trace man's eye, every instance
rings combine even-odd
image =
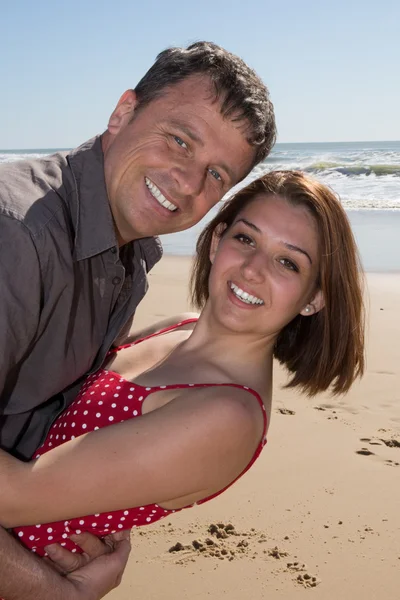
[[[290,260],[289,259],[281,258],[283,259],[279,259],[279,261],[286,269],[291,270],[295,272],[299,272],[297,265]]]
[[[185,149],[189,148],[188,147],[186,143],[178,136],[174,135],[174,139],[178,145]]]
[[[234,236],[234,240],[235,239],[242,243],[247,245],[251,245],[254,244],[253,240],[248,236],[245,234],[239,233]]]
[[[222,181],[222,179],[219,173],[215,170],[211,168],[208,169],[208,170],[211,175],[218,181]]]

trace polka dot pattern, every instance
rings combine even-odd
[[[187,388],[192,387],[209,387],[217,384],[181,384],[150,387],[145,388],[124,379],[114,372],[102,369],[87,378],[74,402],[59,417],[53,424],[44,443],[37,452],[35,458],[39,457],[50,449],[78,436],[121,422],[129,418],[141,417],[143,402],[147,396],[158,390]],[[69,538],[71,534],[86,531],[100,537],[122,530],[153,523],[177,511],[162,509],[157,503],[118,511],[87,516],[58,522],[15,528],[14,533],[27,548],[41,556],[45,556],[44,547],[50,543],[59,543],[68,550],[75,552],[81,551]],[[264,423],[264,431],[263,438],[249,464],[240,476],[249,469],[261,452],[264,445],[267,422],[265,408],[259,395],[253,390],[245,388],[256,397],[263,411]],[[210,497],[198,502],[200,504],[222,493],[226,488]],[[218,384],[223,386],[244,387],[236,384]],[[177,327],[187,322],[182,322],[173,327]],[[165,333],[165,329],[158,333]]]

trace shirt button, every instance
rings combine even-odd
[[[114,285],[118,285],[121,281],[121,278],[117,276],[113,278],[112,282]]]

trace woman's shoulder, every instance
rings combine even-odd
[[[184,312],[177,315],[169,317],[142,328],[135,329],[131,328],[129,334],[121,345],[126,345],[131,344],[155,335],[164,331],[177,329],[186,330],[192,330],[199,317],[199,313],[191,312]]]

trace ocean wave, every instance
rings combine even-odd
[[[378,177],[392,175],[390,176],[400,177],[400,164],[391,164],[351,165],[347,165],[331,162],[317,162],[302,168],[305,172],[313,173],[336,172],[349,177],[354,177],[362,175],[374,175]]]

